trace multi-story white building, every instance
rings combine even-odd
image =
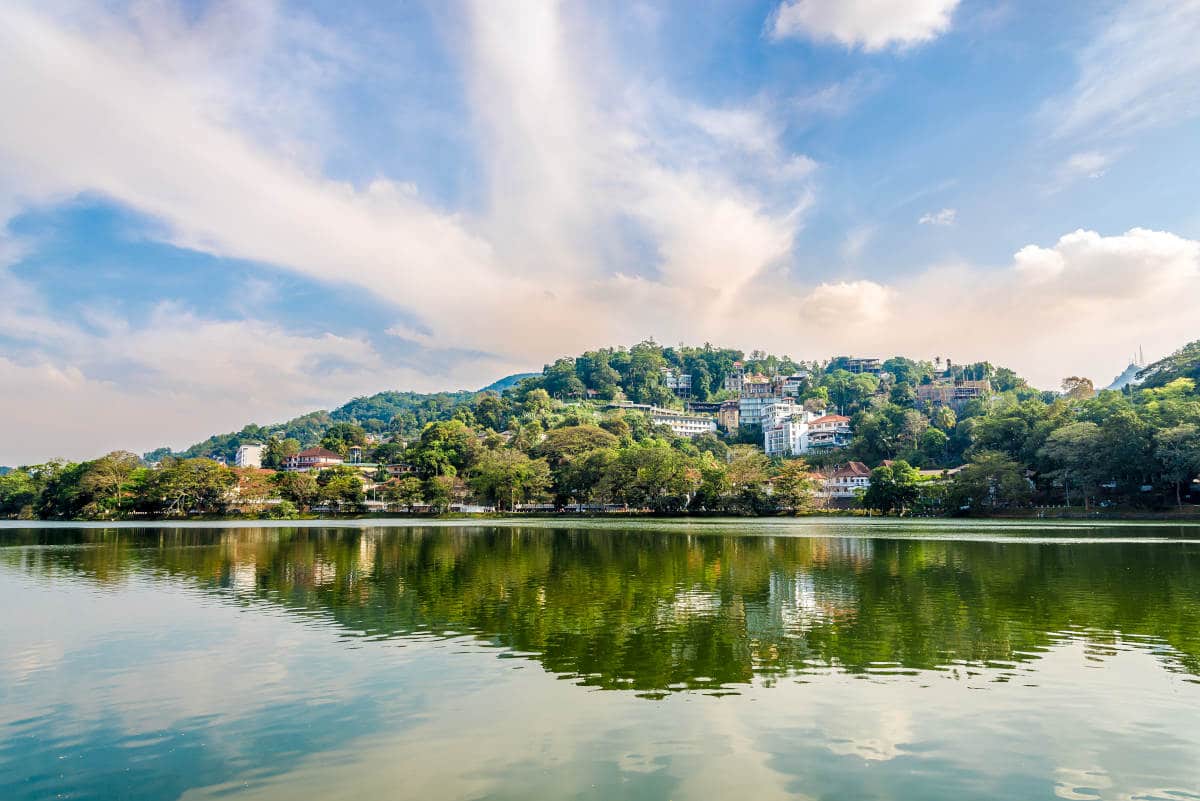
[[[681,397],[690,397],[692,389],[692,378],[691,374],[683,373],[678,372],[669,368],[662,368],[663,378],[665,386],[677,395]]]
[[[755,396],[739,398],[739,427],[762,425],[764,411],[768,406],[772,406],[779,399],[768,396]]]
[[[255,443],[243,444],[238,447],[235,457],[235,465],[240,468],[261,468],[264,448],[261,444]]]
[[[739,426],[756,425],[766,428],[791,415],[796,409],[794,398],[772,394],[756,395],[745,395],[738,400]]]
[[[647,404],[621,403],[609,405],[614,408],[631,409],[648,413],[652,423],[669,427],[676,436],[691,438],[704,433],[717,431],[717,423],[715,417],[709,415],[693,414],[659,407]]]
[[[764,450],[768,456],[795,456],[809,453],[813,447],[810,438],[812,421],[825,417],[824,412],[810,412],[790,406],[794,410],[789,414],[776,416],[772,422],[764,423],[763,431],[764,437]],[[788,407],[784,404],[779,404],[775,409]]]
[[[803,370],[786,377],[783,382],[783,394],[787,396],[797,397],[809,382],[809,373]]]
[[[852,430],[850,424],[850,418],[842,415],[825,415],[810,421],[808,438],[810,450],[827,450],[849,446],[852,436]]]

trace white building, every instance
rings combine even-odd
[[[793,405],[791,414],[777,416],[773,421],[765,422],[763,427],[764,443],[764,450],[768,456],[796,456],[809,453],[812,449],[810,437],[812,431],[811,422],[825,417],[824,412],[812,412],[796,409]],[[774,408],[787,407],[782,404]]]
[[[792,414],[795,409],[794,398],[768,394],[766,395],[745,395],[738,400],[739,414],[739,426],[756,425],[765,428]]]
[[[663,378],[666,387],[676,394],[682,397],[690,397],[692,389],[692,375],[678,372],[669,368],[662,368]]]
[[[261,468],[264,448],[261,444],[254,443],[240,445],[236,451],[235,460],[235,465],[240,468]]]
[[[842,415],[825,415],[809,421],[809,447],[814,450],[826,450],[846,447],[850,444],[852,433],[850,418]]]
[[[807,386],[809,379],[809,373],[803,370],[786,377],[783,382],[783,394],[786,396],[797,397],[806,385]]]
[[[631,409],[648,413],[652,422],[657,425],[664,425],[669,427],[676,436],[691,438],[703,433],[714,432],[718,429],[715,417],[708,415],[692,414],[645,404],[618,403],[609,405],[614,408]]]

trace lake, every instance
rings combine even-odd
[[[1200,527],[872,521],[602,521],[416,523],[360,521],[343,524],[2,527],[0,540],[0,799],[743,799],[1200,799]]]

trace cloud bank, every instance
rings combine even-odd
[[[377,332],[301,330],[247,312],[234,321],[170,298],[136,322],[96,308],[82,319],[67,318],[14,268],[29,243],[0,238],[0,289],[10,301],[0,311],[0,335],[18,345],[0,357],[0,382],[23,389],[0,397],[0,418],[9,421],[0,463],[187,442],[250,421],[267,422],[385,388],[429,390],[471,387],[585,348],[641,340],[712,342],[820,359],[837,353],[985,358],[1017,368],[1048,387],[1064,372],[1089,371],[1140,342],[1150,353],[1171,350],[1200,320],[1179,298],[1197,278],[1200,244],[1163,231],[1073,232],[1051,243],[1028,243],[1006,264],[918,263],[902,277],[843,275],[809,259],[797,242],[820,195],[824,164],[789,145],[784,121],[767,100],[701,103],[624,68],[595,20],[571,4],[519,4],[504,14],[476,1],[446,27],[456,43],[470,119],[463,121],[481,167],[479,202],[448,209],[426,198],[422,186],[383,175],[360,181],[332,179],[325,163],[341,144],[324,90],[371,62],[332,31],[260,5],[220,5],[194,19],[156,3],[131,16],[112,16],[85,5],[56,15],[32,3],[0,7],[0,101],[10,118],[0,129],[0,219],[88,194],[137,211],[161,223],[163,239],[178,246],[359,292],[395,309],[395,322]],[[898,4],[787,2],[772,19],[776,36],[813,35],[867,50],[918,44],[948,29],[956,2],[914,2]],[[396,361],[379,337],[465,354],[435,369]],[[923,224],[950,225],[957,212],[947,208],[921,217]],[[1072,169],[1104,168],[1084,158]]]

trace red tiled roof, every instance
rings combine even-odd
[[[810,425],[821,423],[846,422],[850,422],[850,418],[842,415],[826,415],[810,421]]]
[[[872,471],[863,463],[859,461],[852,461],[838,468],[833,472],[833,477],[847,477],[862,476],[869,477]]]
[[[297,458],[302,457],[316,457],[326,459],[333,459],[342,460],[341,455],[328,449],[320,447],[315,447],[303,450],[296,454]]]

